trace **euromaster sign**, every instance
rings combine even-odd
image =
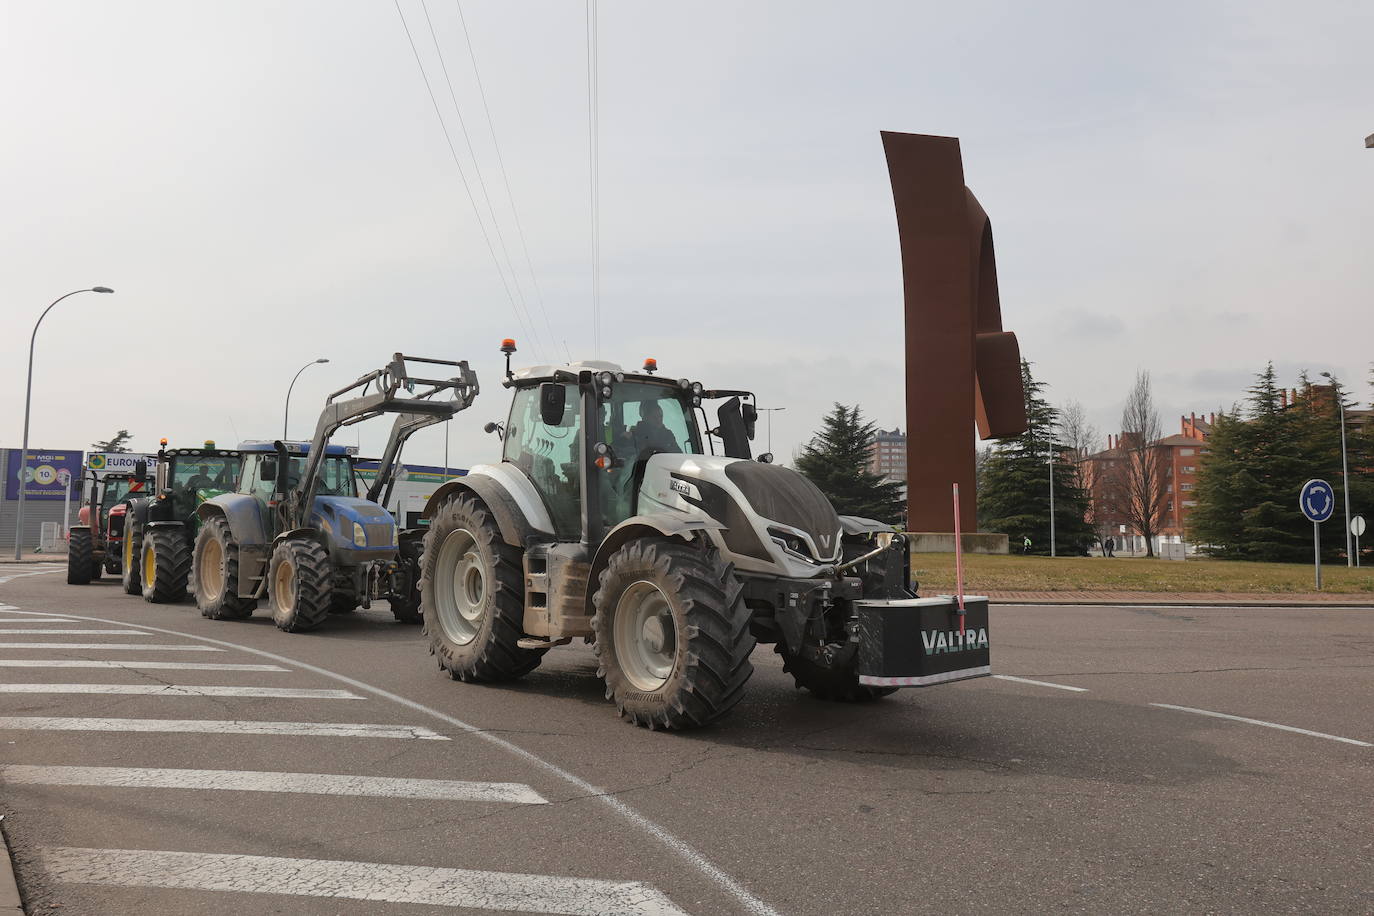
[[[141,460],[146,462],[150,473],[156,462],[156,457],[140,453],[91,453],[87,459],[87,467],[91,470],[101,474],[110,473],[122,473],[133,474],[135,470],[135,463]]]
[[[26,461],[22,462],[24,470],[23,492],[26,500],[40,499],[61,500],[67,496],[67,486],[64,481],[79,482],[81,478],[83,451],[48,451],[31,449],[26,454]],[[17,500],[20,490],[21,450],[12,449],[7,452],[6,485],[6,499]]]

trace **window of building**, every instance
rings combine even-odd
[[[1181,505],[1186,508],[1191,508],[1196,506],[1197,502],[1194,500],[1186,500],[1181,503]]]
[[[1194,484],[1190,483],[1182,483],[1180,486],[1180,490],[1185,491],[1190,491],[1194,489]]]
[[[1195,466],[1183,466],[1181,469],[1183,473],[1188,474],[1195,474]]]
[[[1194,449],[1190,448],[1179,448],[1179,456],[1190,456],[1194,455]]]

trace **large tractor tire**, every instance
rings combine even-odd
[[[524,585],[520,551],[505,543],[488,509],[471,494],[451,498],[435,514],[425,538],[420,588],[425,632],[440,667],[456,680],[492,682],[518,678],[538,666],[546,649],[523,649],[516,644],[522,635],[524,608]]]
[[[91,561],[90,577],[92,581],[98,581],[102,578],[103,570],[102,561],[94,558]]]
[[[152,603],[176,603],[186,598],[192,562],[192,552],[186,540],[184,527],[180,525],[159,525],[144,530],[141,557],[141,574],[142,595],[145,600]]]
[[[900,688],[861,685],[858,680],[857,657],[853,657],[843,666],[827,667],[818,662],[792,655],[780,641],[774,647],[775,652],[782,657],[784,672],[792,674],[797,689],[804,688],[819,699],[846,702],[864,702],[874,700],[895,692]]]
[[[92,534],[88,528],[72,528],[69,533],[67,579],[68,584],[87,584],[92,580],[91,570],[94,565]]]
[[[357,595],[351,587],[345,587],[335,584],[332,590],[329,610],[329,614],[347,614],[352,613],[359,607],[359,600]]]
[[[141,559],[143,551],[143,529],[131,517],[127,519],[122,547],[122,555],[121,586],[126,595],[140,595],[142,591],[141,572]]]
[[[599,674],[605,681],[607,698],[615,702],[621,715],[649,729],[679,729],[703,726],[724,716],[738,703],[752,671],[750,656],[756,642],[749,629],[750,615],[732,565],[722,561],[717,550],[706,544],[644,538],[627,543],[612,555],[595,591],[593,625]]]
[[[239,547],[233,539],[226,517],[213,514],[202,526],[196,540],[193,552],[192,572],[197,604],[203,616],[216,620],[244,619],[251,616],[257,605],[256,599],[239,597],[237,593],[239,576]]]
[[[394,616],[399,623],[415,625],[424,623],[420,588],[422,544],[418,539],[402,540],[400,547],[400,562],[409,583],[406,593],[389,596],[388,601]]]
[[[294,536],[279,543],[273,553],[269,569],[269,599],[274,621],[279,628],[287,632],[303,632],[319,626],[329,615],[332,598],[332,571],[328,554],[325,548],[312,539]]]

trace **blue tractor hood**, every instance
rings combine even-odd
[[[316,496],[313,520],[340,549],[362,551],[393,551],[397,544],[397,532],[395,520],[384,507],[362,498],[345,496]],[[366,540],[366,547],[359,547],[355,540],[354,523],[362,527]]]

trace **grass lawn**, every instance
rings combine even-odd
[[[1199,559],[1180,561],[1124,557],[1108,558],[1094,557],[1052,558],[1036,556],[965,554],[965,591],[1065,591],[1092,590],[1158,592],[1223,592],[1265,594],[1310,593],[1315,590],[1312,564],[1264,563]],[[953,591],[955,554],[923,554],[912,555],[913,577],[918,580],[923,594]],[[1323,593],[1374,593],[1374,567],[1352,569],[1343,565],[1323,564]]]

